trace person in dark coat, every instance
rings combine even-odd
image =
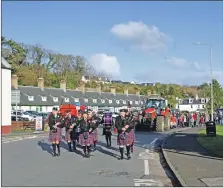
[[[132,145],[131,143],[130,147],[132,154],[134,150],[135,134],[135,127],[137,123],[137,121],[136,121],[132,111],[131,107],[130,105],[126,114],[127,122],[127,123],[129,126],[128,130],[129,132],[128,136],[131,141],[132,139]]]
[[[90,157],[91,145],[93,144],[93,140],[92,135],[91,133],[94,131],[95,128],[93,123],[92,125],[88,120],[88,116],[87,111],[84,111],[83,114],[83,118],[80,122],[80,129],[81,131],[79,137],[80,143],[83,148],[84,154],[85,157],[89,158]]]
[[[108,111],[106,111],[103,116],[101,121],[100,124],[103,124],[103,135],[105,135],[105,139],[107,144],[107,147],[111,146],[111,139],[112,131],[111,131],[113,124],[112,113]]]
[[[77,117],[75,122],[76,126],[75,125],[71,133],[71,139],[73,143],[73,150],[76,150],[76,146],[79,142],[80,126],[80,122],[83,118],[82,116],[83,112],[84,111],[80,110],[78,112],[78,117]]]
[[[98,136],[97,129],[99,125],[100,121],[100,119],[94,114],[93,113],[91,109],[88,109],[88,122],[89,122],[91,126],[95,127],[94,130],[90,133],[90,137],[91,136],[93,140],[93,144],[92,144],[93,146],[92,151],[95,151],[96,149],[96,145],[98,140]]]
[[[62,139],[62,132],[61,130],[62,126],[61,122],[61,118],[58,114],[58,110],[55,106],[52,110],[52,112],[49,116],[48,121],[48,125],[50,129],[49,134],[49,140],[52,144],[53,152],[53,157],[58,156],[60,156],[60,143]],[[58,151],[58,153],[56,153],[56,152],[56,147]]]
[[[129,133],[131,129],[129,129],[128,120],[126,116],[127,109],[121,109],[120,111],[120,115],[116,117],[115,126],[117,129],[118,130],[117,143],[119,146],[120,153],[121,155],[120,159],[121,161],[124,157],[123,158],[124,150],[124,146],[126,146],[127,154],[127,158],[128,160],[131,159],[130,154],[130,145],[131,145],[133,141],[131,136],[128,136]]]
[[[73,130],[75,126],[76,128],[76,120],[75,116],[72,115],[70,110],[67,110],[65,116],[64,121],[64,125],[66,133],[65,135],[65,139],[68,145],[69,150],[70,152],[74,151],[72,149],[71,140],[72,142],[71,135],[73,134]],[[72,147],[75,148],[75,146]]]

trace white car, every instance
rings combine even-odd
[[[119,114],[115,112],[113,113],[112,114],[112,118],[116,118]]]
[[[34,121],[34,117],[30,114],[26,112],[17,111],[17,115],[22,117],[30,119],[28,120],[30,121]],[[13,115],[16,115],[16,113],[14,110]]]

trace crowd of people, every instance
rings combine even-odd
[[[176,121],[176,126],[181,127],[192,127],[203,126],[208,119],[207,115],[205,113],[193,112],[195,113],[183,112],[177,112],[173,114],[173,116],[176,120],[175,123]]]
[[[94,115],[91,109],[79,110],[78,113],[78,117],[72,115],[71,111],[67,110],[64,115],[60,115],[57,108],[53,108],[52,112],[49,116],[48,120],[48,124],[50,129],[49,136],[49,140],[52,144],[53,152],[52,157],[60,156],[60,144],[62,140],[62,129],[64,128],[66,133],[65,136],[65,141],[67,142],[68,146],[70,152],[75,151],[78,143],[82,147],[83,151],[84,157],[88,158],[90,157],[90,153],[96,151],[96,146],[98,139],[98,133],[97,129],[99,124],[103,124],[103,134],[107,143],[107,147],[111,147],[111,138],[113,127],[113,125],[116,129],[118,134],[117,139],[117,145],[119,146],[120,156],[120,160],[124,159],[124,149],[126,146],[127,156],[127,160],[131,159],[130,153],[133,152],[133,147],[135,139],[135,134],[134,130],[137,123],[133,114],[131,108],[125,109],[120,109],[120,115],[116,117],[115,124],[112,118],[112,113],[108,111],[104,112],[102,119],[101,119]]]

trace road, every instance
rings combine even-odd
[[[119,153],[116,143],[116,136],[112,136],[112,141],[113,147],[109,149],[105,147],[105,139],[101,136],[99,136],[99,142],[97,147],[97,151],[93,152],[90,159],[83,158],[81,148],[77,153],[67,151],[67,145],[63,142],[61,150],[61,156],[54,158],[49,154],[51,148],[46,135],[42,136],[36,136],[12,139],[14,138],[5,138],[2,142],[2,186],[53,186],[51,187],[58,186],[172,186],[168,173],[162,166],[160,162],[160,154],[147,149],[151,146],[155,146],[165,137],[165,133],[142,133],[138,132],[136,135],[136,147],[131,160],[118,161]]]

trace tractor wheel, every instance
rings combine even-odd
[[[168,116],[164,118],[164,130],[170,130],[170,118]]]
[[[156,131],[159,132],[163,132],[164,130],[164,116],[157,116],[156,121]]]

